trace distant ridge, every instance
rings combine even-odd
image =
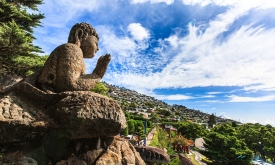
[[[182,121],[186,120],[194,122],[205,125],[207,125],[207,120],[208,122],[210,114],[205,113],[198,110],[190,109],[182,105],[169,105],[166,103],[160,100],[153,98],[155,97],[148,96],[126,88],[108,84],[107,82],[103,82],[103,83],[109,90],[107,94],[109,96],[113,98],[118,101],[118,102],[124,111],[135,112],[141,112],[149,114],[153,112],[155,110],[165,110],[171,112],[171,114],[169,118],[170,121]],[[239,124],[242,124],[239,122],[228,118],[227,119],[225,115],[221,116],[215,116],[216,118],[217,124],[227,122],[235,122]]]

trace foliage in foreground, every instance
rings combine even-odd
[[[0,11],[0,15],[4,17],[0,17],[0,67],[1,74],[3,72],[14,72],[22,76],[26,76],[30,74],[36,70],[41,66],[40,63],[45,63],[45,57],[40,57],[36,54],[43,51],[38,47],[33,45],[33,40],[35,39],[33,35],[33,28],[39,26],[40,26],[40,20],[45,16],[38,12],[38,5],[42,4],[42,0],[34,0],[30,1],[22,0],[1,0],[0,3],[1,8]],[[34,11],[38,14],[29,13],[29,11]],[[25,62],[31,60],[29,63]]]
[[[226,123],[214,127],[205,137],[204,139],[206,143],[205,147],[208,149],[202,153],[210,160],[213,162],[208,164],[221,164],[228,165],[232,164],[241,165],[250,165],[253,155],[260,154],[261,146],[263,151],[260,156],[264,159],[268,158],[274,160],[275,150],[275,128],[270,125],[265,126],[258,124],[250,124],[250,123],[238,126],[232,123]],[[261,142],[262,146],[258,143]]]

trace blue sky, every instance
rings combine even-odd
[[[171,104],[179,104],[195,109],[244,122],[258,122],[262,124],[270,124],[275,125],[275,0],[269,0],[147,0],[57,0],[46,0],[39,8],[46,18],[42,20],[42,27],[35,28],[35,44],[39,46],[48,54],[56,47],[61,44],[66,43],[70,29],[75,23],[84,22],[90,23],[97,31],[99,35],[99,50],[94,58],[85,60],[87,73],[92,72],[99,57],[107,53],[113,56],[103,80],[111,84],[125,87],[156,98]]]

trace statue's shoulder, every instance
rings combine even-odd
[[[82,55],[82,51],[77,45],[70,43],[67,43],[63,44],[54,49],[50,55],[51,56],[57,56],[55,55],[62,56],[68,56],[72,55],[76,56],[80,55],[78,56],[84,56]]]

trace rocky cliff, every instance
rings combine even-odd
[[[145,164],[138,153],[132,145],[123,139],[116,136],[126,127],[126,122],[124,114],[119,105],[113,99],[88,91],[79,91],[55,93],[46,93],[35,87],[31,77],[29,79],[23,80],[17,83],[11,87],[1,91],[0,98],[0,141],[1,153],[0,164],[56,164],[60,165],[65,164],[119,164]]]

